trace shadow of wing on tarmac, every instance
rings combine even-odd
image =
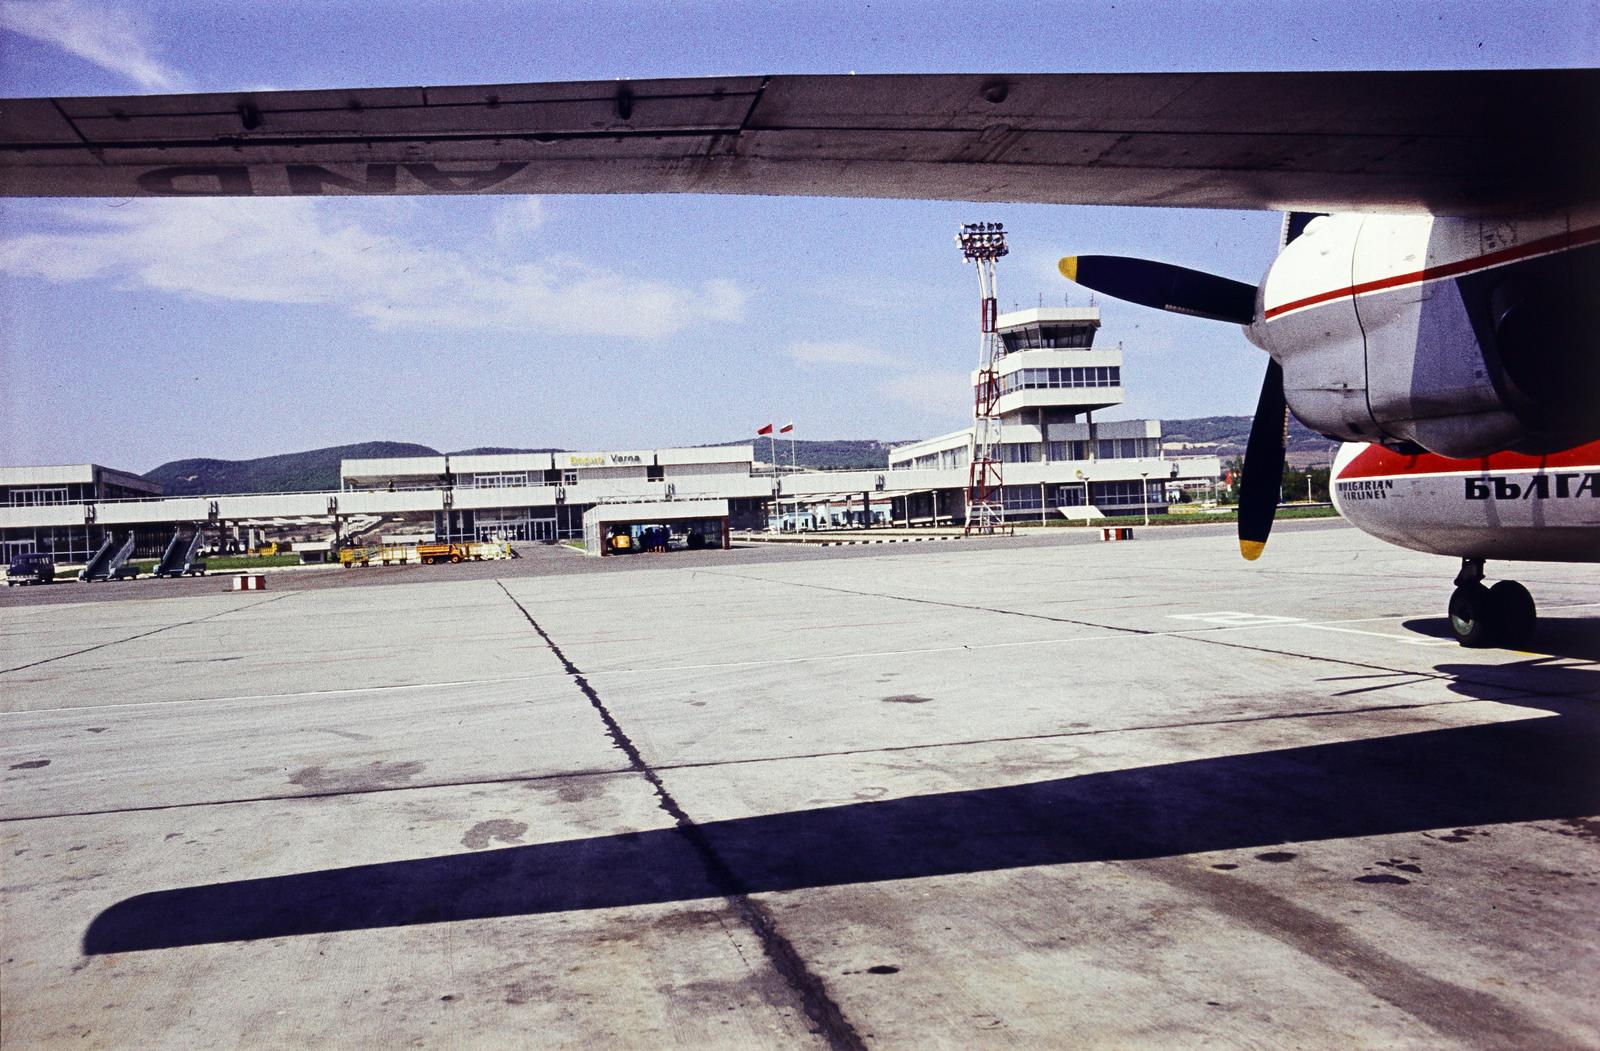
[[[98,915],[83,936],[83,952],[93,955],[360,929],[638,905],[1024,867],[1178,855],[1285,843],[1591,815],[1600,809],[1595,747],[1600,744],[1592,703],[1546,698],[1504,702],[1499,684],[1483,683],[1484,693],[1505,703],[1524,703],[1542,710],[1529,719],[1064,777],[1030,784],[909,797],[699,824],[693,833],[723,864],[713,872],[689,833],[672,828],[172,889],[134,896]],[[1529,662],[1518,673],[1521,691],[1573,696],[1594,689],[1599,671]],[[1481,666],[1442,668],[1469,697]]]

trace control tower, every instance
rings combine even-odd
[[[998,457],[1006,469],[1001,498],[1006,519],[1037,518],[1043,513],[1086,508],[1110,514],[1166,507],[1161,485],[1173,474],[1173,463],[1163,461],[1159,420],[1094,421],[1095,413],[1124,403],[1121,346],[1096,347],[1102,318],[1095,307],[1041,307],[999,314],[995,327],[1000,341],[993,367],[996,394],[993,406],[1001,424]],[[966,429],[894,449],[889,456],[891,470],[965,469],[973,432]],[[954,512],[948,498],[938,504],[941,515]],[[970,377],[975,392],[984,378],[975,370]]]
[[[1122,349],[1097,349],[1094,344],[1101,323],[1098,308],[1032,308],[999,316],[997,325],[1003,354],[996,363],[998,393],[997,408],[1002,417],[1004,433],[1014,426],[1029,426],[1035,441],[1091,441],[1096,437],[1092,432],[1092,413],[1122,403],[1125,397],[1121,381]],[[1046,457],[1047,450],[1041,450],[1041,458],[1065,459],[1077,457]]]

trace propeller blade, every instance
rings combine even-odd
[[[1149,307],[1247,326],[1254,321],[1256,287],[1250,284],[1169,264],[1130,257],[1083,255],[1062,258],[1058,264],[1060,271],[1067,279],[1109,296]]]
[[[1246,450],[1238,515],[1238,535],[1241,554],[1247,560],[1255,560],[1262,554],[1272,526],[1279,497],[1287,444],[1288,410],[1284,392],[1282,370],[1275,359],[1268,363]]]

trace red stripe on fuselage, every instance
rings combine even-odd
[[[1468,259],[1332,290],[1264,309],[1264,318],[1269,320],[1287,312],[1334,300],[1426,281],[1457,276],[1477,270],[1486,269],[1532,256],[1563,251],[1600,241],[1600,225],[1539,238],[1524,245],[1510,247]]]
[[[1377,445],[1370,445],[1352,459],[1336,477],[1338,481],[1367,478],[1456,473],[1482,473],[1498,471],[1525,471],[1587,469],[1600,468],[1600,442],[1592,442],[1569,449],[1542,455],[1529,455],[1511,452],[1499,452],[1474,459],[1453,459],[1431,453],[1405,454]]]

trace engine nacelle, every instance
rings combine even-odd
[[[1476,220],[1423,216],[1343,215],[1319,217],[1276,258],[1258,292],[1257,320],[1246,333],[1281,364],[1288,403],[1304,424],[1334,439],[1401,445],[1408,442],[1449,457],[1474,457],[1505,449],[1534,453],[1567,448],[1600,436],[1600,221],[1599,213],[1519,220]]]

